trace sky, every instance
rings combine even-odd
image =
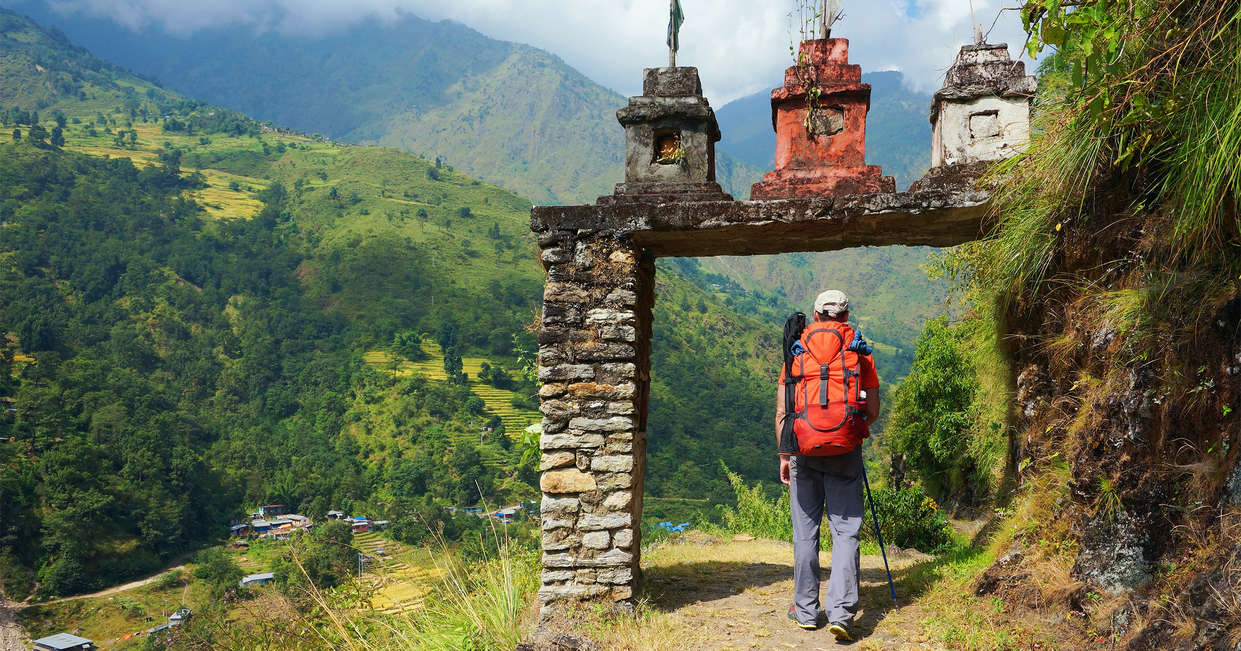
[[[392,20],[407,12],[431,20],[454,19],[492,38],[529,44],[552,52],[594,80],[625,95],[640,94],[641,68],[667,65],[666,31],[669,0],[46,0],[57,11],[107,17],[134,29],[153,26],[178,35],[212,27],[244,27],[258,31],[277,30],[286,34],[320,35],[365,18]],[[1007,42],[1016,57],[1025,39],[1016,11],[999,11],[1004,6],[1018,5],[1012,0],[925,0],[843,0],[844,18],[833,29],[833,35],[850,39],[851,62],[861,64],[864,71],[900,70],[912,88],[929,93],[937,89],[958,48],[972,40],[971,1],[975,20],[990,32],[989,42]],[[796,6],[813,0],[681,0],[685,16],[677,64],[698,66],[706,95],[714,106],[782,84],[783,70],[793,62],[789,45],[800,38]]]

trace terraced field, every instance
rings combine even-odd
[[[442,573],[425,550],[414,549],[386,538],[377,532],[368,532],[354,536],[354,545],[370,557],[384,559],[368,566],[367,580],[373,589],[371,604],[374,609],[386,613],[399,613],[420,607],[436,581],[440,579]],[[381,548],[385,554],[380,558],[376,552]]]
[[[528,426],[541,420],[541,415],[536,411],[518,409],[511,404],[516,394],[511,391],[496,388],[473,379],[470,379],[470,391],[483,399],[488,411],[500,417],[508,436],[516,437]],[[443,355],[439,345],[433,342],[425,342],[421,345],[429,355],[429,359],[417,362],[403,361],[393,370],[392,364],[393,356],[386,351],[372,351],[365,354],[364,359],[368,364],[397,374],[402,377],[418,374],[437,380],[443,380],[447,377],[443,369]],[[476,378],[481,370],[482,363],[487,362],[484,358],[468,357],[463,359],[463,371],[471,378]]]
[[[204,177],[208,187],[185,191],[186,197],[199,203],[212,218],[249,218],[255,216],[262,208],[262,204],[255,196],[255,192],[267,188],[269,181],[212,169],[201,169],[184,164],[181,171],[185,174],[201,173]],[[175,142],[179,146],[193,148],[192,140],[184,136],[164,133],[152,124],[134,124],[133,129],[139,133],[139,142],[144,149],[129,149],[116,146],[109,142],[106,134],[88,136],[84,127],[75,127],[67,135],[70,139],[67,149],[94,156],[116,158],[128,158],[138,167],[159,164],[157,153],[146,148],[159,141]]]

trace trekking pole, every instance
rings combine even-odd
[[[864,485],[871,508],[873,521],[878,541],[879,542],[889,585],[891,596],[895,606],[898,603],[892,577],[886,556],[886,552],[879,526],[875,505],[863,463],[862,470],[862,476]]]

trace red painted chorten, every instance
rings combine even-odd
[[[861,67],[848,63],[848,40],[841,38],[803,41],[800,46],[799,64],[786,70],[785,85],[771,92],[773,123],[777,136],[775,170],[767,173],[762,182],[752,185],[751,198],[757,200],[802,197],[895,192],[895,179],[882,176],[881,167],[865,165],[865,141],[866,117],[870,103],[870,85],[861,82]],[[812,115],[809,110],[809,91],[812,87],[821,90]]]

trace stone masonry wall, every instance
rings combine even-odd
[[[539,594],[545,616],[553,603],[577,600],[608,600],[629,607],[639,574],[640,523],[645,455],[645,422],[649,389],[649,354],[654,263],[626,238],[613,234],[558,230],[540,233],[541,258],[547,272],[542,320],[538,333],[543,431],[541,440],[542,584]]]

